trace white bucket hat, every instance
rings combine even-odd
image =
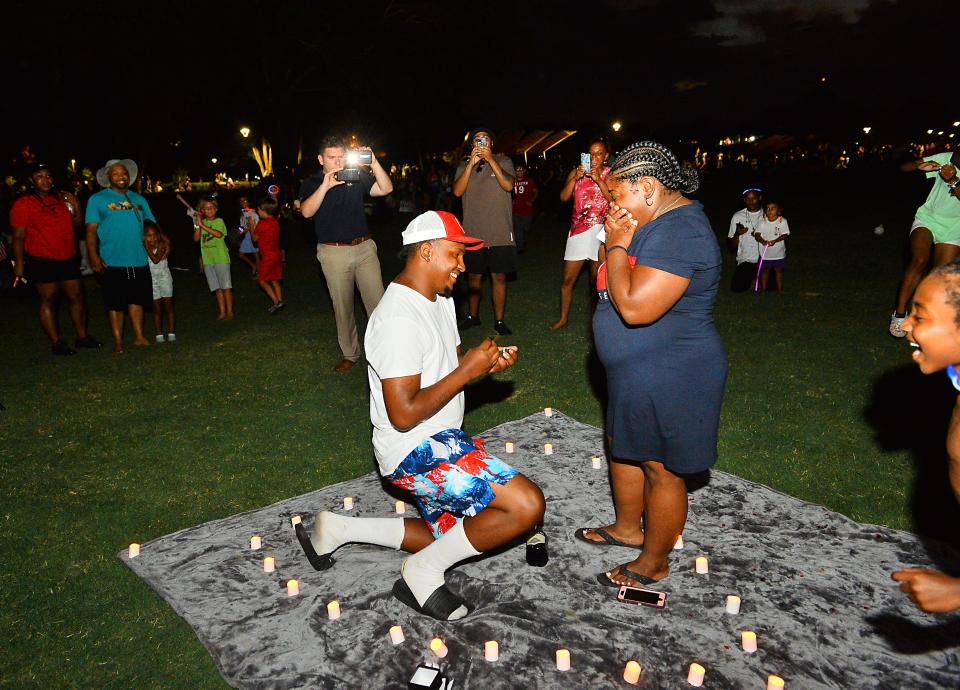
[[[107,175],[108,170],[113,166],[119,164],[123,166],[127,171],[130,179],[128,184],[132,185],[138,176],[138,167],[134,161],[130,159],[111,159],[100,169],[96,172],[96,179],[102,188],[106,188],[110,186],[110,182]]]

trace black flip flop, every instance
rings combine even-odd
[[[449,620],[449,615],[461,606],[467,605],[443,584],[434,591],[421,607],[405,581],[402,577],[394,583],[392,591],[395,598],[419,613],[443,621]]]
[[[295,525],[295,530],[298,541],[308,560],[311,565],[315,570],[320,571],[326,570],[333,566],[335,562],[331,554],[318,555],[314,548],[308,532],[301,522]]]
[[[657,583],[659,581],[644,575],[635,573],[627,568],[625,564],[616,567],[614,570],[619,570],[618,574],[647,586]],[[618,588],[625,585],[612,580],[605,571],[596,576],[599,583],[605,586]]]
[[[616,546],[637,549],[642,548],[643,544],[629,544],[621,541],[615,538],[602,528],[580,528],[575,531],[574,536],[579,540],[595,546]],[[599,536],[604,541],[597,541],[586,537],[585,532],[589,529]]]

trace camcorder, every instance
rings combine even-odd
[[[373,156],[372,151],[357,149],[349,149],[346,154],[345,159],[345,168],[337,172],[334,176],[336,180],[349,183],[360,181],[360,171],[358,166],[372,164]]]

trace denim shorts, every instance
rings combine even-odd
[[[437,539],[465,517],[476,515],[496,498],[490,483],[504,485],[518,474],[516,470],[488,453],[482,440],[469,437],[461,429],[446,429],[426,439],[405,457],[394,471],[384,478],[392,484],[413,494],[416,498],[419,511]]]

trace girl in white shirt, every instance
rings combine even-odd
[[[759,282],[759,289],[761,293],[765,292],[770,271],[774,271],[777,293],[783,294],[783,278],[786,251],[785,242],[790,233],[787,221],[781,214],[781,206],[775,202],[769,202],[765,208],[764,216],[760,221],[753,235],[761,245],[761,258],[762,264]]]

